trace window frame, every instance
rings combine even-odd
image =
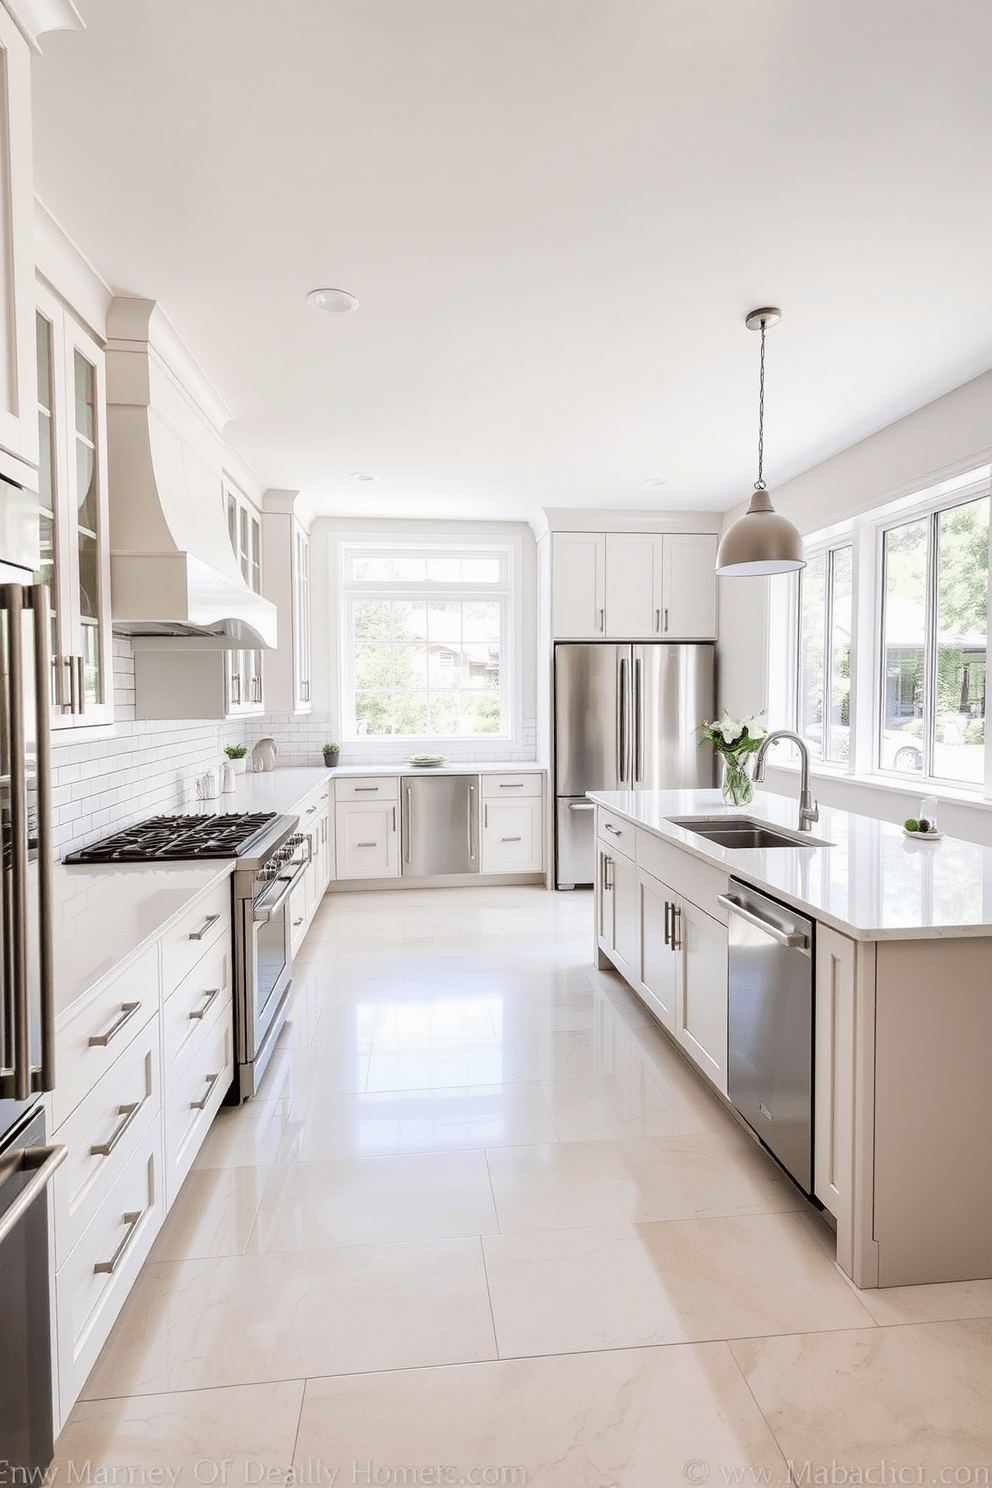
[[[436,535],[420,538],[341,536],[337,543],[339,697],[342,740],[350,745],[375,750],[437,745],[472,750],[494,745],[503,748],[518,746],[522,675],[520,598],[521,556],[519,539],[503,536],[485,538]],[[437,599],[468,603],[475,600],[500,604],[500,714],[502,726],[498,733],[452,734],[363,734],[357,733],[355,655],[356,644],[352,620],[352,604],[357,599],[422,602]],[[416,557],[426,559],[497,558],[501,567],[498,581],[401,580],[357,580],[348,570],[352,556],[363,552],[382,557]]]

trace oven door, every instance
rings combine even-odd
[[[292,980],[291,926],[289,900],[307,870],[308,862],[293,863],[291,874],[269,883],[260,895],[244,904],[245,974],[242,1014],[245,1044],[241,1057],[240,1098],[244,1099],[254,1093],[270,1057],[281,1025]]]

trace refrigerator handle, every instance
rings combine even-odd
[[[634,737],[634,751],[633,784],[639,784],[642,778],[644,741],[643,732],[644,727],[642,697],[643,689],[642,666],[641,658],[636,658],[633,663],[634,721],[633,731]]]
[[[49,728],[50,691],[49,687],[48,622],[50,598],[47,585],[35,584],[29,590],[34,614],[37,851],[39,910],[39,966],[41,1009],[41,1048],[40,1089],[45,1092],[54,1089],[55,1078],[53,900],[52,794]]]
[[[6,640],[7,644],[6,670],[10,692],[8,705],[10,758],[9,763],[9,784],[10,876],[9,891],[10,923],[11,1023],[12,1041],[11,1058],[13,1099],[24,1102],[31,1093],[28,992],[27,853],[26,769],[23,701],[22,642],[23,587],[11,583],[0,590],[0,606],[7,614]]]
[[[403,846],[403,858],[406,863],[411,863],[412,811],[412,787],[408,785],[404,788],[405,803],[406,809],[402,824]]]
[[[470,784],[468,788],[468,852],[470,861],[474,862],[476,857],[474,825],[475,821],[475,787]]]
[[[627,695],[627,661],[622,656],[619,660],[617,695],[617,776],[620,784],[625,783],[627,778],[627,714],[628,710]]]

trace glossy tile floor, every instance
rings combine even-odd
[[[858,1293],[833,1266],[831,1231],[706,1089],[616,976],[591,967],[591,897],[526,887],[354,894],[326,899],[298,960],[293,1010],[259,1099],[220,1115],[58,1443],[59,1482],[202,1484],[538,1484],[545,1488],[660,1488],[679,1483],[988,1483],[992,1472],[992,1282]]]

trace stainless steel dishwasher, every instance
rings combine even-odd
[[[475,775],[425,772],[416,776],[403,776],[400,782],[402,815],[401,824],[402,876],[434,876],[480,872],[479,777]]]
[[[728,1094],[736,1109],[806,1194],[812,1194],[812,1132],[814,989],[814,921],[732,877],[729,892],[718,899],[728,912],[729,948],[728,1057]]]

